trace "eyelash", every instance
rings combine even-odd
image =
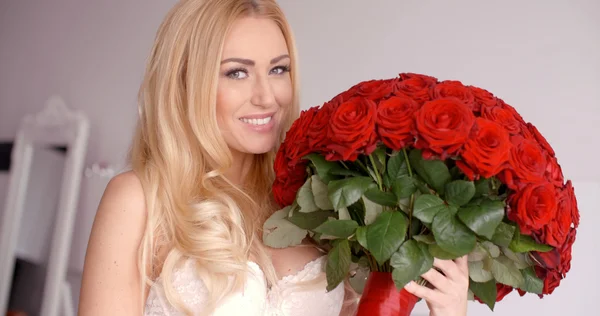
[[[227,71],[225,75],[230,78],[235,80],[239,80],[236,78],[232,77],[233,75],[234,74],[238,72],[242,72],[248,75],[248,73],[247,69],[240,67],[239,68],[235,68],[228,71]],[[290,71],[290,66],[288,65],[284,65],[286,66],[280,66],[274,67],[271,71],[275,70],[276,69],[281,69],[282,71],[281,75]]]

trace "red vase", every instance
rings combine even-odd
[[[358,307],[357,316],[409,316],[418,300],[417,297],[403,289],[399,291],[393,282],[391,273],[383,272],[371,272],[367,281]]]

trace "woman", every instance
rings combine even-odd
[[[271,250],[261,243],[259,231],[263,222],[276,208],[271,198],[270,187],[273,180],[272,162],[277,146],[299,110],[298,101],[296,52],[289,25],[274,0],[182,0],[171,10],[159,29],[140,91],[139,122],[130,155],[132,170],[115,177],[107,187],[97,213],[86,256],[79,309],[79,315],[175,315],[180,313],[198,315],[340,315],[346,292],[343,285],[326,294],[321,269],[326,259],[319,250],[310,246]],[[441,266],[447,277],[434,270],[427,272],[439,280],[440,290],[431,290],[414,285],[409,290],[427,299],[432,308],[432,315],[466,315],[466,262],[455,263],[449,260]]]

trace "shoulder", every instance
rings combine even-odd
[[[95,226],[97,225],[109,231],[125,229],[129,235],[136,231],[142,233],[138,230],[144,226],[146,216],[145,197],[141,182],[134,172],[130,171],[118,175],[112,178],[109,182],[105,190],[98,208],[95,221]],[[135,227],[139,229],[131,229]]]
[[[132,171],[128,171],[117,175],[110,180],[105,190],[103,197],[102,202],[106,202],[119,201],[127,203],[131,205],[145,206],[144,191],[140,180],[136,174]]]
[[[116,176],[109,181],[97,210],[88,244],[84,268],[80,301],[80,311],[87,315],[105,314],[118,315],[138,314],[140,297],[142,293],[138,263],[138,250],[144,234],[146,223],[145,199],[141,183],[136,175],[132,172],[126,172]]]

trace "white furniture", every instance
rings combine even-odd
[[[18,131],[11,157],[12,163],[9,172],[9,178],[4,211],[2,215],[0,235],[0,302],[0,315],[5,315],[16,256],[24,256],[34,261],[47,260],[47,266],[40,316],[54,316],[61,315],[70,316],[75,314],[70,287],[66,280],[71,240],[89,132],[89,124],[87,119],[82,113],[70,111],[60,97],[51,97],[42,111],[35,115],[25,117]],[[58,196],[40,196],[39,190],[34,193],[35,188],[43,183],[33,181],[35,172],[48,172],[58,177],[54,181],[59,187]],[[67,148],[63,168],[54,171],[44,163],[61,165],[59,157],[55,157],[45,148],[49,146],[62,146]],[[42,219],[48,220],[49,229],[32,232],[22,231],[22,223]],[[41,210],[51,214],[33,214],[25,211],[25,207],[36,202],[42,206]],[[48,235],[47,245],[38,237]],[[37,194],[41,201],[28,200]],[[47,254],[43,247],[47,247]]]

